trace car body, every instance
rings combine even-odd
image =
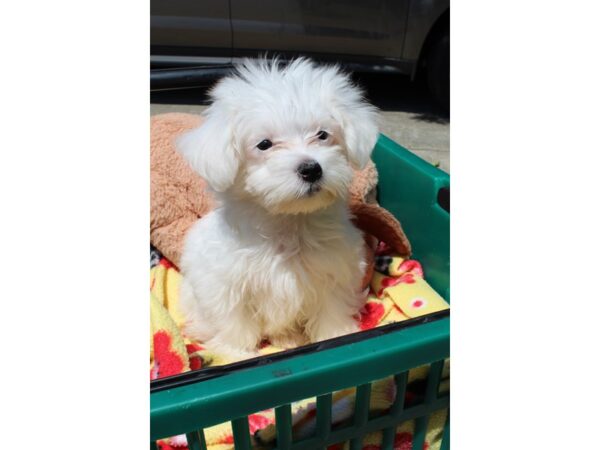
[[[205,76],[224,71],[240,58],[271,54],[276,54],[285,59],[300,55],[306,55],[320,61],[334,61],[359,71],[383,71],[407,74],[414,78],[426,62],[432,48],[443,35],[449,35],[449,0],[196,0],[151,0],[151,63],[153,88],[168,87],[170,83],[194,84]]]

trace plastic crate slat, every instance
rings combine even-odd
[[[367,383],[361,385],[357,387],[356,392],[355,402],[354,425],[357,427],[362,427],[367,423],[369,415],[369,411],[371,388],[371,383]]]
[[[403,412],[404,408],[406,389],[408,378],[408,370],[399,374],[394,375],[394,379],[396,387],[396,396],[393,404],[390,410],[390,414],[395,417],[399,416]]]
[[[189,450],[206,450],[206,445],[205,438],[203,430],[199,430],[187,433],[186,432],[186,436]]]
[[[235,447],[235,450],[250,450],[251,448],[249,428],[248,419],[247,417],[242,417],[231,421]]]
[[[439,387],[440,382],[443,368],[444,364],[444,360],[440,360],[431,364],[429,369],[429,373],[427,379],[427,383],[425,395],[425,402],[429,403],[434,400],[438,397]]]
[[[371,383],[360,385],[356,388],[354,422],[354,428],[361,430],[366,425],[369,416],[369,412],[371,388]],[[359,450],[362,448],[363,434],[359,433],[356,437],[351,440],[350,445],[350,450]]]
[[[277,450],[290,450],[292,443],[292,418],[291,405],[287,404],[276,408],[275,411],[277,438]]]
[[[186,434],[188,445],[189,450],[206,450],[206,445],[203,430],[196,430],[198,431],[193,431]]]
[[[332,399],[332,394],[331,393],[323,395],[317,397],[317,408],[316,431],[316,435],[324,440],[328,437],[331,430]]]
[[[426,434],[427,427],[429,420],[429,415],[424,417],[420,417],[415,419],[415,426],[414,430],[413,437],[412,449],[417,450],[422,450],[424,445]]]
[[[363,446],[363,444],[362,446],[364,436],[361,432],[360,436],[354,437],[356,438],[351,439],[350,444],[350,450],[361,450]]]
[[[444,428],[440,450],[449,450],[450,448],[450,412],[448,409],[448,411]]]
[[[392,426],[384,429],[382,439],[381,450],[395,450],[393,449],[396,427],[397,426]]]

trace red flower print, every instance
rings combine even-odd
[[[166,331],[162,330],[154,333],[154,364],[157,371],[156,376],[158,378],[178,374],[182,372],[184,365],[181,357],[176,352],[172,350],[171,343],[171,336]]]
[[[384,277],[381,282],[382,288],[386,288],[398,284],[398,278],[392,277]]]
[[[385,310],[382,304],[377,302],[367,302],[362,310],[361,309],[360,326],[361,330],[365,330],[370,329],[376,326],[384,315]]]
[[[418,261],[414,260],[407,260],[402,262],[398,268],[398,272],[403,272],[407,273],[409,272],[419,277],[423,277],[423,270],[421,265]]]
[[[412,450],[413,446],[413,434],[406,432],[401,432],[396,434],[394,444],[394,450]],[[428,442],[424,442],[422,450],[428,450],[429,446]]]
[[[188,450],[188,446],[173,446],[168,443],[164,441],[157,441],[157,446],[159,450]]]
[[[252,414],[248,416],[250,433],[253,434],[257,431],[262,429],[273,423],[275,423],[273,419],[267,417],[259,414]]]
[[[204,347],[196,343],[188,343],[190,344],[186,344],[186,349],[188,354],[190,354],[194,353],[198,351],[204,350]]]
[[[412,450],[412,434],[407,432],[400,432],[395,435],[394,446],[394,450]]]
[[[197,370],[202,368],[202,363],[203,361],[200,355],[196,354],[205,348],[196,343],[190,343],[186,345],[186,350],[188,355],[190,368],[192,370]]]
[[[422,299],[418,298],[412,300],[411,305],[413,308],[418,309],[423,307],[426,305],[426,301]]]
[[[202,368],[202,358],[199,356],[193,356],[189,358],[189,363],[191,371],[192,370],[197,370]]]
[[[217,439],[216,444],[234,444],[233,434],[229,434],[218,440]]]
[[[411,284],[415,283],[414,275],[411,273],[405,273],[398,278],[398,283],[395,284],[403,283],[410,284]]]
[[[380,298],[383,296],[383,292],[385,288],[389,287],[394,286],[401,283],[412,284],[416,282],[412,273],[405,273],[398,277],[384,277],[381,282],[381,287],[377,293],[377,297]]]
[[[175,266],[167,259],[163,257],[160,261],[159,264],[163,266],[163,267],[167,269],[172,268]]]

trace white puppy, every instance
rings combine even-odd
[[[220,81],[211,91],[212,105],[206,110],[204,123],[178,140],[178,147],[193,169],[209,183],[220,202],[220,207],[198,221],[188,232],[181,262],[182,275],[181,305],[187,319],[186,332],[188,336],[204,341],[209,348],[233,357],[243,357],[255,352],[261,340],[267,338],[275,345],[286,347],[332,338],[358,330],[356,316],[364,302],[360,287],[365,267],[363,241],[360,231],[352,225],[347,207],[347,194],[353,175],[352,167],[363,168],[369,160],[378,135],[376,109],[364,101],[360,90],[335,67],[317,67],[307,59],[298,59],[284,67],[276,61],[248,61],[238,67],[236,73]]]

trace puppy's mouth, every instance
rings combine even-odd
[[[313,184],[310,184],[307,190],[305,195],[309,197],[313,196],[320,192],[322,189],[322,188],[319,184],[315,183],[311,183]]]

